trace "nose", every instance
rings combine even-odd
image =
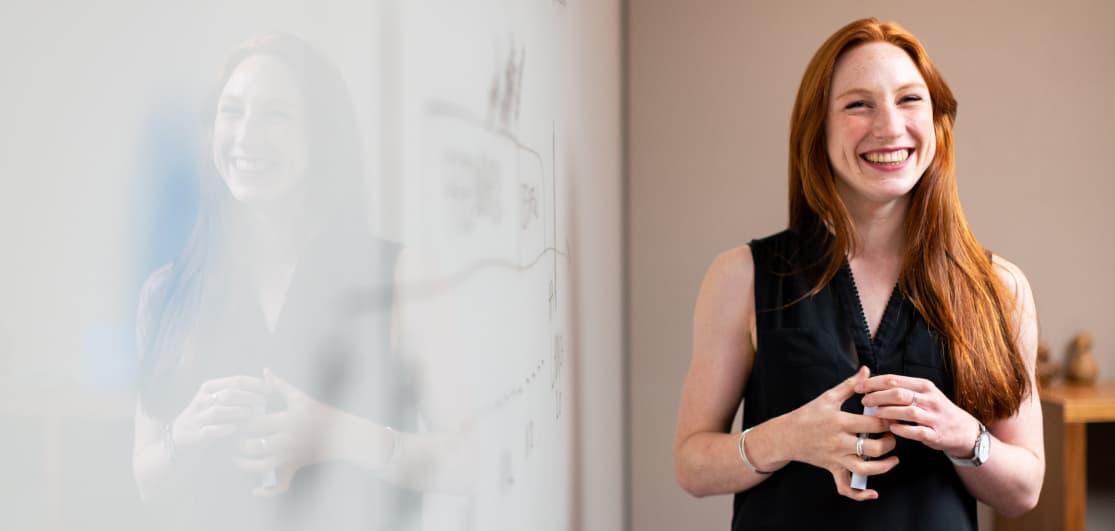
[[[236,125],[235,132],[235,140],[238,146],[249,150],[259,145],[262,141],[264,136],[263,132],[263,120],[252,111],[248,111]]]
[[[895,105],[881,105],[875,114],[872,126],[872,133],[877,138],[884,139],[895,138],[901,135],[905,128],[905,123],[902,115]]]

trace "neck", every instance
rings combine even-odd
[[[885,203],[861,204],[848,204],[849,211],[858,240],[858,245],[852,254],[853,258],[872,261],[881,260],[899,260],[903,254],[905,241],[905,221],[909,198],[905,196],[900,199]]]
[[[292,209],[272,204],[268,205],[257,205],[249,209],[247,217],[248,231],[257,264],[263,266],[270,264],[284,265],[293,263],[297,255],[299,244],[304,238],[305,229],[302,216]]]

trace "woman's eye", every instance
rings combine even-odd
[[[900,103],[922,101],[922,97],[917,95],[908,95],[900,98]]]
[[[862,101],[854,101],[847,104],[844,109],[848,110],[857,109],[866,107],[866,102]]]

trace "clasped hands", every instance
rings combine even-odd
[[[267,370],[262,377],[236,376],[213,379],[202,383],[190,403],[174,421],[170,429],[177,453],[187,453],[205,448],[219,441],[232,441],[234,453],[231,463],[241,470],[261,478],[260,486],[252,492],[257,496],[272,496],[285,492],[299,469],[320,460],[319,443],[322,428],[328,424],[335,411]],[[285,408],[275,412],[266,412],[269,397],[285,402]],[[263,478],[273,473],[275,482],[264,482]]]
[[[855,374],[788,415],[795,429],[794,444],[790,444],[791,458],[828,470],[832,474],[838,493],[858,501],[877,499],[879,495],[874,489],[856,490],[850,486],[852,472],[866,476],[884,474],[899,464],[899,457],[892,455],[878,460],[896,447],[896,436],[920,442],[931,448],[959,457],[970,456],[979,430],[978,423],[974,417],[953,403],[930,380],[890,374],[871,377],[865,366]],[[863,406],[878,406],[875,417],[841,411],[842,404],[856,394],[863,394]],[[859,434],[883,434],[880,438],[861,438]]]

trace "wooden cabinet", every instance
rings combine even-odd
[[[994,531],[1056,531],[1083,531],[1085,527],[1087,488],[1087,427],[1088,423],[1115,422],[1115,381],[1086,387],[1058,384],[1040,390],[1043,415],[1046,459],[1046,474],[1038,505],[1033,511],[1019,518],[1007,518],[996,514]]]

